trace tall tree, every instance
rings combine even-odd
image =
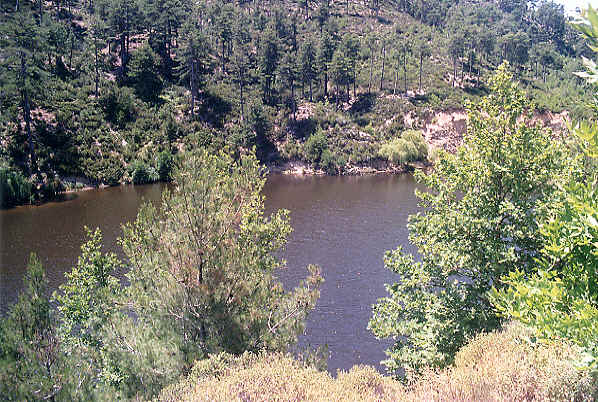
[[[262,89],[262,94],[265,103],[271,103],[273,97],[272,91],[278,67],[280,55],[279,46],[279,41],[275,31],[272,27],[268,27],[260,44],[258,65]]]
[[[300,70],[303,88],[307,82],[309,86],[309,97],[310,103],[313,99],[313,93],[312,88],[313,80],[317,77],[316,58],[316,48],[311,38],[307,38],[302,44],[300,48],[299,56]]]
[[[295,342],[306,317],[318,298],[321,279],[317,267],[310,267],[311,275],[292,292],[286,292],[273,275],[283,264],[275,255],[284,245],[289,231],[288,212],[282,211],[265,218],[261,191],[265,182],[264,172],[255,156],[242,156],[238,162],[224,154],[212,154],[203,149],[185,155],[182,166],[175,173],[173,191],[165,191],[159,209],[149,203],[141,207],[136,221],[125,227],[122,245],[131,268],[127,276],[131,286],[126,287],[125,304],[135,316],[122,315],[124,326],[115,326],[114,341],[122,356],[119,363],[127,369],[128,381],[148,396],[180,375],[179,368],[188,370],[195,360],[222,351],[238,354],[244,351],[283,350]],[[155,354],[156,350],[170,351],[164,356]]]
[[[427,193],[418,193],[425,211],[409,218],[410,239],[417,247],[421,259],[416,262],[413,256],[403,253],[400,248],[386,254],[385,265],[399,276],[398,282],[387,287],[389,294],[375,305],[369,327],[380,338],[393,337],[395,344],[387,353],[390,358],[384,362],[391,373],[398,374],[399,368],[406,367],[409,374],[425,366],[441,367],[451,363],[456,353],[472,335],[498,327],[499,321],[486,295],[503,274],[515,269],[533,270],[533,262],[543,244],[538,224],[546,217],[552,204],[559,199],[558,185],[567,177],[563,144],[553,141],[550,132],[528,123],[531,116],[530,104],[503,64],[491,82],[492,94],[470,107],[468,129],[464,142],[455,155],[442,153],[433,173],[419,176],[430,189]]]
[[[182,26],[182,39],[180,47],[180,53],[176,55],[179,59],[180,73],[181,79],[188,84],[191,93],[190,110],[193,118],[195,111],[195,105],[198,98],[200,89],[203,83],[203,76],[209,71],[209,46],[207,38],[205,34],[201,29],[198,18],[191,18]]]
[[[321,34],[316,55],[319,73],[323,76],[324,80],[323,85],[324,96],[328,98],[328,81],[329,65],[331,62],[334,54],[335,48],[335,44],[329,32],[326,31]]]
[[[280,75],[283,81],[290,89],[291,93],[290,104],[293,116],[293,120],[296,120],[296,110],[295,89],[295,85],[299,77],[299,73],[297,64],[297,60],[294,54],[287,52],[282,58],[280,65]]]
[[[24,280],[24,291],[15,305],[11,307],[6,318],[0,319],[0,391],[6,400],[51,400],[70,399],[68,392],[69,375],[66,369],[67,362],[66,357],[61,349],[45,273],[38,258],[32,253]]]
[[[45,81],[47,77],[46,66],[43,60],[43,44],[44,40],[32,14],[24,10],[14,14],[0,30],[2,34],[0,40],[2,46],[0,63],[5,67],[1,70],[2,89],[15,98],[15,104],[20,105],[20,115],[24,121],[28,158],[28,169],[30,174],[37,172],[38,168],[36,161],[35,142],[32,126],[32,117],[31,112],[44,93]]]

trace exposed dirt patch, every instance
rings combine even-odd
[[[441,111],[426,117],[423,121],[419,120],[411,113],[405,115],[404,122],[406,127],[421,127],[422,133],[428,144],[437,148],[441,148],[450,152],[455,152],[458,147],[463,141],[463,136],[466,132],[467,128],[467,113],[462,109]],[[532,123],[538,123],[542,126],[551,129],[556,136],[562,135],[567,132],[567,127],[570,122],[569,112],[564,111],[559,113],[547,112],[535,112],[531,120]]]

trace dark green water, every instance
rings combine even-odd
[[[409,250],[406,225],[408,215],[418,210],[414,192],[416,185],[411,176],[321,177],[293,177],[276,175],[270,177],[264,190],[267,213],[283,207],[291,211],[291,223],[294,229],[283,256],[287,261],[288,268],[280,273],[280,277],[287,288],[295,286],[306,274],[305,267],[311,263],[321,265],[325,281],[317,307],[308,320],[306,332],[299,344],[316,346],[328,344],[330,353],[329,368],[331,372],[341,369],[347,369],[357,363],[374,365],[380,369],[379,361],[385,358],[384,351],[390,342],[376,340],[366,328],[371,312],[371,305],[380,297],[385,296],[384,284],[396,280],[393,274],[383,268],[383,253],[401,244]],[[56,288],[64,279],[64,273],[75,264],[85,234],[84,226],[100,227],[103,232],[106,249],[119,253],[116,241],[121,234],[121,224],[134,219],[141,200],[158,201],[164,184],[143,186],[126,186],[82,192],[70,195],[66,200],[34,207],[21,207],[0,212],[0,313],[17,299],[29,253],[36,252],[43,263],[52,288]]]

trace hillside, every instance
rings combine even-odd
[[[107,185],[167,180],[179,150],[201,146],[228,150],[237,155],[255,147],[259,158],[279,170],[294,164],[327,174],[352,174],[367,171],[403,171],[406,162],[426,162],[438,146],[454,149],[452,123],[423,134],[430,150],[418,145],[420,137],[397,145],[405,129],[425,130],[438,113],[460,109],[468,101],[487,93],[486,78],[505,58],[540,112],[559,113],[566,111],[574,118],[584,115],[589,96],[582,81],[570,73],[581,69],[579,58],[589,50],[567,24],[562,7],[547,1],[529,7],[526,2],[465,1],[429,1],[423,10],[418,2],[388,1],[266,1],[236,2],[204,1],[194,4],[173,0],[159,2],[123,0],[114,2],[101,0],[93,3],[67,2],[2,2],[2,89],[0,93],[1,161],[4,205],[48,199],[61,190],[81,188],[84,184]]]

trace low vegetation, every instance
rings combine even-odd
[[[581,356],[580,350],[564,342],[545,344],[532,342],[531,332],[520,325],[509,324],[501,331],[478,335],[457,354],[454,366],[438,371],[426,371],[417,382],[407,385],[379,374],[374,368],[366,366],[355,366],[348,372],[338,372],[336,378],[283,354],[245,355],[237,357],[221,354],[197,363],[184,380],[165,389],[159,396],[160,401],[302,400],[335,401],[477,401],[590,401],[598,397],[598,387],[589,370],[580,370],[576,365]]]

